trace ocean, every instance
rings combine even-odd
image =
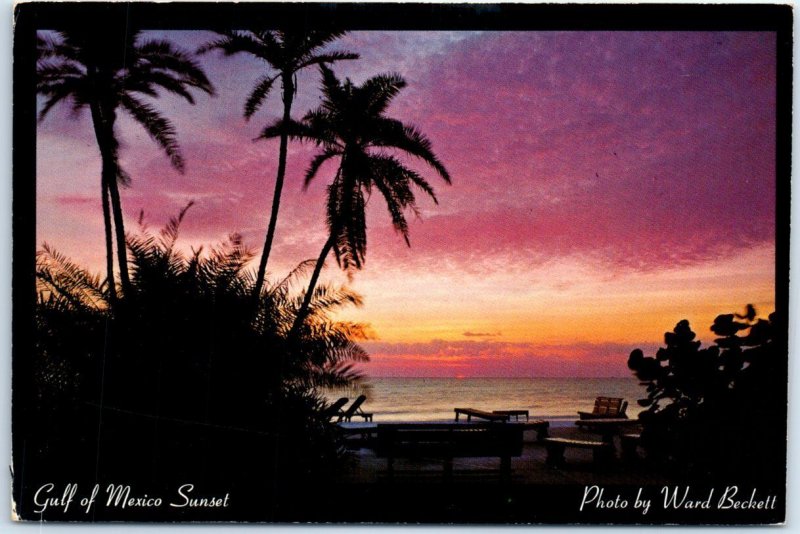
[[[454,407],[469,407],[488,411],[506,409],[528,409],[531,417],[548,419],[555,422],[576,420],[578,410],[591,411],[597,396],[622,397],[629,402],[627,413],[629,417],[635,417],[642,409],[636,401],[646,396],[644,387],[633,377],[623,378],[370,378],[351,389],[325,391],[326,398],[333,400],[346,395],[351,401],[363,392],[368,398],[361,408],[366,412],[374,413],[374,422],[421,421],[448,421],[454,418]]]

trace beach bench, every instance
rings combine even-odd
[[[520,416],[525,416],[527,422],[529,419],[529,410],[516,409],[514,410],[493,410],[492,413],[498,414],[509,415],[509,419],[513,415],[518,422]]]
[[[596,398],[592,412],[578,411],[579,416],[581,420],[592,419],[627,418],[626,411],[628,403],[621,398],[616,398],[600,396]]]
[[[360,406],[366,401],[367,397],[364,395],[360,395],[351,405],[348,409],[342,412],[338,420],[343,421],[350,422],[355,415],[360,416],[366,421],[372,422],[373,413],[364,413]]]
[[[496,425],[484,423],[466,424],[444,423],[388,423],[377,425],[375,449],[376,456],[387,458],[387,471],[390,478],[394,472],[394,460],[398,458],[419,459],[435,459],[443,461],[443,473],[446,480],[452,479],[453,459],[461,457],[496,457],[500,459],[501,480],[509,480],[511,471],[511,457],[518,457],[522,455],[524,425]]]
[[[506,413],[489,412],[487,411],[470,408],[454,408],[455,416],[455,421],[458,422],[460,414],[466,415],[468,423],[474,417],[490,421],[496,421],[507,422],[511,417]]]
[[[605,442],[590,441],[562,438],[546,438],[544,441],[547,452],[547,464],[554,467],[559,467],[565,465],[565,460],[564,455],[566,448],[579,448],[592,450],[594,463],[599,464],[606,462],[612,458],[614,454],[614,449],[612,444]]]

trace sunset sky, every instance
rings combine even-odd
[[[383,199],[375,198],[368,209],[367,265],[349,281],[330,258],[324,279],[349,284],[364,297],[365,306],[342,313],[343,318],[369,323],[376,338],[364,343],[373,360],[363,368],[370,376],[630,376],[625,362],[633,347],[652,352],[680,319],[688,319],[704,343],[714,340],[708,328],[717,314],[739,311],[750,302],[765,316],[775,307],[775,190],[776,38],[768,32],[353,32],[329,48],[359,52],[361,60],[337,63],[334,70],[358,83],[377,73],[399,72],[408,82],[387,113],[423,130],[454,180],[450,187],[422,166],[437,193],[439,205],[419,194],[420,219],[410,214],[410,249],[392,229]],[[265,66],[251,57],[208,54],[200,59],[219,95],[196,94],[197,106],[168,96],[153,101],[175,124],[187,164],[186,174],[179,174],[144,130],[126,117],[118,122],[123,164],[134,181],[122,194],[127,230],[134,230],[141,209],[150,227],[157,229],[191,200],[196,201],[181,229],[182,246],[213,245],[236,231],[260,254],[272,198],[279,142],[252,141],[282,110],[278,89],[249,123],[242,118],[243,103]],[[75,117],[68,106],[60,106],[39,124],[37,138],[37,244],[46,243],[96,272],[102,272],[105,252],[100,201],[100,160],[88,112]],[[325,241],[324,194],[336,167],[325,166],[307,192],[301,189],[302,176],[315,147],[292,142],[289,148],[287,179],[269,271],[280,279],[301,260],[316,257]],[[298,118],[319,102],[317,70],[301,73],[293,115]],[[152,33],[194,50],[214,35],[198,31]]]

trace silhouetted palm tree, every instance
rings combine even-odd
[[[155,39],[140,39],[140,31],[131,31],[123,25],[105,23],[91,26],[76,27],[57,32],[38,34],[37,91],[46,98],[40,113],[40,121],[57,104],[70,99],[74,112],[86,107],[90,109],[94,131],[102,159],[101,185],[107,255],[107,281],[113,302],[116,293],[113,271],[113,253],[111,233],[111,211],[114,220],[119,268],[123,292],[130,289],[123,218],[118,183],[128,184],[131,177],[119,166],[119,143],[114,130],[119,107],[140,124],[166,153],[173,167],[183,173],[184,165],[172,123],[140,96],[157,97],[160,89],[180,96],[193,104],[194,100],[188,88],[195,88],[213,95],[213,87],[202,70],[187,53],[168,41]]]
[[[296,30],[257,30],[230,31],[221,33],[221,37],[201,47],[197,52],[202,53],[215,49],[222,50],[224,54],[229,56],[237,53],[247,53],[264,61],[268,69],[267,73],[259,79],[246,101],[244,109],[244,116],[247,120],[258,110],[268,95],[274,83],[279,79],[282,86],[283,122],[288,123],[291,119],[291,109],[296,90],[296,73],[307,67],[335,62],[340,60],[357,59],[359,54],[337,51],[318,53],[321,48],[343,35],[342,31]],[[286,132],[281,132],[278,165],[270,218],[254,288],[254,295],[258,295],[262,289],[275,232],[286,168],[288,138]]]
[[[287,131],[291,137],[315,142],[323,150],[315,156],[305,174],[305,188],[315,178],[322,165],[329,160],[339,158],[339,165],[332,183],[328,186],[327,207],[327,222],[329,236],[319,256],[303,301],[293,326],[294,333],[305,320],[323,264],[330,251],[334,250],[338,264],[346,270],[361,268],[366,251],[365,196],[377,189],[386,201],[393,225],[410,246],[405,209],[417,210],[412,184],[437,201],[433,189],[422,176],[407,166],[392,153],[409,155],[418,158],[435,170],[449,184],[450,175],[432,150],[429,139],[416,129],[384,115],[389,103],[407,83],[397,74],[378,75],[357,86],[347,79],[343,84],[328,67],[321,65],[324,100],[320,107],[307,113],[302,122],[279,122],[267,127],[261,137],[270,138]]]

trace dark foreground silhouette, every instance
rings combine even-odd
[[[685,321],[678,324],[654,359],[634,350],[628,364],[647,387],[642,438],[648,463],[632,467],[619,464],[614,469],[630,470],[639,482],[651,472],[653,483],[691,484],[695,494],[733,483],[779,498],[778,508],[764,512],[752,510],[732,515],[723,510],[675,515],[675,510],[655,509],[646,517],[624,510],[593,509],[575,515],[583,491],[601,474],[584,465],[549,472],[543,462],[533,470],[542,476],[520,484],[518,477],[433,479],[421,472],[408,477],[379,477],[366,481],[346,475],[356,458],[348,453],[332,419],[346,419],[346,411],[326,403],[318,392],[320,386],[345,386],[358,378],[351,364],[368,358],[357,342],[365,337],[362,325],[333,321],[330,312],[361,300],[345,290],[322,286],[316,289],[309,315],[298,333],[290,335],[303,297],[292,293],[293,279],[310,267],[310,262],[279,283],[268,284],[257,300],[252,299],[253,277],[242,268],[251,257],[238,236],[205,253],[180,254],[176,242],[184,211],[157,235],[145,231],[129,238],[131,292],[120,291],[112,306],[105,284],[47,246],[38,255],[34,351],[14,379],[15,397],[25,404],[25,418],[14,419],[14,495],[17,513],[24,519],[99,521],[266,521],[497,522],[759,522],[781,520],[785,462],[785,361],[775,335],[776,318],[758,319],[751,307],[742,315],[718,316],[712,329],[719,337],[713,347],[702,349]],[[634,495],[623,475],[611,490]]]
[[[646,387],[647,397],[638,403],[649,408],[639,415],[644,428],[640,438],[650,457],[660,462],[668,469],[677,469],[699,480],[744,481],[780,486],[785,483],[786,451],[786,353],[775,313],[767,319],[758,318],[754,306],[748,305],[743,314],[726,314],[717,316],[710,330],[718,336],[713,345],[703,348],[686,320],[680,321],[673,331],[665,334],[665,347],[659,349],[654,357],[646,357],[639,348],[630,354],[628,365]]]
[[[176,247],[179,224],[186,210],[157,235],[146,232],[130,238],[131,292],[119,292],[112,307],[107,285],[46,246],[37,256],[38,297],[35,320],[35,345],[24,374],[15,376],[16,398],[26,406],[25,417],[14,421],[15,468],[13,489],[18,511],[25,519],[39,519],[37,501],[62,496],[66,484],[77,484],[83,493],[98,483],[103,493],[110,484],[131,485],[131,496],[174,495],[183,484],[193,484],[192,498],[221,489],[254,498],[266,519],[299,489],[332,480],[347,459],[333,425],[323,411],[327,407],[317,387],[346,385],[359,377],[351,365],[368,357],[356,343],[364,337],[362,325],[331,320],[330,313],[343,306],[361,303],[358,296],[346,290],[320,285],[312,300],[311,312],[291,344],[287,337],[302,297],[290,291],[295,278],[305,271],[305,264],[281,282],[267,286],[256,301],[252,297],[252,277],[243,267],[252,257],[235,235],[215,249],[184,256]],[[160,510],[121,506],[107,512],[106,518],[123,519],[130,513],[141,519],[193,517],[191,508],[168,507],[166,501]],[[53,519],[95,519],[105,511],[95,508],[88,516],[74,504],[67,513],[53,505],[43,515]],[[36,491],[52,482],[53,491]]]

